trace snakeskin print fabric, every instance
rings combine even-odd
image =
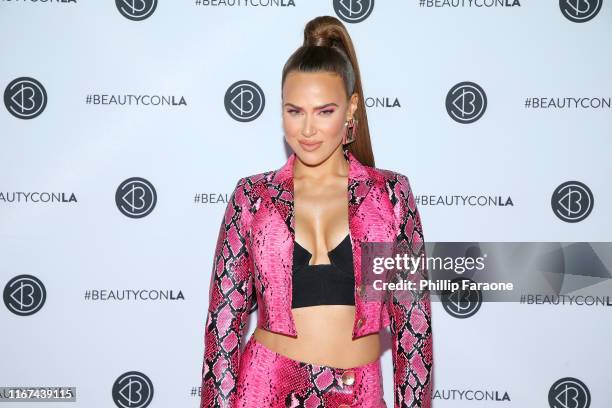
[[[203,368],[200,407],[233,407],[239,369],[241,341],[253,300],[252,291],[252,275],[246,233],[243,223],[245,216],[243,215],[245,199],[244,190],[244,180],[240,178],[229,200],[220,228],[216,245],[213,269],[209,290],[209,305],[205,328],[205,348]]]
[[[294,152],[280,169],[241,178],[232,193],[222,220],[213,259],[213,268],[210,280],[209,304],[204,333],[204,360],[202,368],[202,390],[200,407],[234,407],[241,368],[241,342],[249,313],[257,310],[257,326],[263,329],[290,336],[297,336],[291,308],[293,252],[294,248],[293,163],[296,157]],[[350,236],[353,250],[355,281],[355,316],[352,338],[378,332],[388,326],[392,335],[392,350],[394,393],[394,408],[418,407],[430,408],[433,383],[433,356],[430,297],[428,292],[416,293],[411,296],[388,296],[384,302],[365,299],[361,266],[361,242],[394,242],[404,245],[415,256],[425,256],[421,221],[407,176],[391,171],[369,167],[360,163],[348,150],[343,150],[349,165],[348,191]],[[427,270],[419,270],[420,277],[427,278]]]
[[[433,351],[430,291],[421,291],[398,294],[394,291],[388,303],[392,337],[392,356],[394,375],[394,408],[413,407],[430,408],[432,403],[433,375]],[[396,242],[414,257],[424,260],[426,256],[423,233],[420,216],[407,176],[395,173],[388,179],[392,202],[399,202],[400,216],[399,232]],[[418,268],[416,277],[408,277],[406,273],[400,273],[400,278],[414,281],[418,284],[418,279],[428,279],[427,268]]]
[[[245,347],[242,357],[237,389],[236,408],[266,407],[275,408],[346,408],[350,407],[373,408],[386,408],[383,396],[383,384],[380,359],[361,366],[344,369],[298,361],[277,353],[267,347],[251,336]]]

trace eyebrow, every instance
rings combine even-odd
[[[339,106],[335,103],[331,102],[314,108],[316,110],[325,108],[329,106],[334,106],[338,107]],[[302,108],[294,104],[290,103],[285,103],[284,106],[291,106],[298,109],[302,109]]]

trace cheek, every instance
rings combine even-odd
[[[283,129],[286,135],[292,137],[294,137],[300,130],[300,123],[296,118],[288,117],[283,117]]]
[[[338,116],[334,118],[327,121],[327,126],[328,132],[332,135],[336,136],[339,133],[343,131],[344,123],[344,121],[340,115],[338,115]]]
[[[336,143],[338,139],[342,137],[342,133],[344,130],[344,121],[339,117],[335,118],[329,118],[320,121],[320,125],[318,128],[320,132],[321,137],[331,142]]]

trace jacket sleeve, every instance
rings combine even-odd
[[[202,369],[202,380],[200,408],[211,407],[234,407],[241,354],[241,344],[244,328],[248,320],[250,310],[254,302],[251,261],[247,244],[247,231],[245,221],[248,211],[245,184],[245,179],[241,177],[230,197],[218,233],[209,288],[209,303],[204,334],[204,359]]]
[[[420,279],[428,279],[428,271],[423,263],[411,276],[408,270],[398,273],[402,278],[416,283],[416,291],[398,290],[391,291],[388,303],[392,338],[392,354],[394,381],[394,408],[416,407],[430,408],[432,403],[433,373],[433,351],[430,294],[428,290],[417,290]],[[425,252],[424,239],[420,217],[412,191],[407,177],[397,172],[396,197],[399,201],[399,228],[396,244],[406,249],[405,253],[417,259],[425,261]]]

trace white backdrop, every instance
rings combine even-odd
[[[345,21],[357,49],[377,166],[407,174],[418,200],[426,241],[611,241],[611,176],[612,94],[612,3],[600,0],[333,1],[329,0],[169,1],[0,1],[0,76],[5,104],[0,115],[0,253],[4,308],[0,311],[2,356],[0,386],[74,386],[78,402],[53,403],[54,407],[198,407],[208,289],[216,236],[226,202],[238,178],[280,167],[291,152],[283,141],[280,102],[281,69],[289,55],[302,43],[304,23],[317,15],[334,15]],[[505,407],[604,408],[612,405],[609,377],[610,309],[602,306],[486,303],[469,319],[455,319],[433,302],[435,407]],[[393,407],[391,351],[387,345],[383,357],[386,405]],[[266,101],[256,107],[238,104],[234,92],[250,92],[256,85]],[[147,398],[126,397],[130,378]],[[582,189],[554,191],[568,181],[579,181]],[[254,312],[246,339],[257,326]],[[583,197],[591,198],[586,217]],[[244,87],[232,87],[238,81],[252,81]],[[5,408],[24,406],[10,401]],[[455,92],[456,84],[471,83]]]

